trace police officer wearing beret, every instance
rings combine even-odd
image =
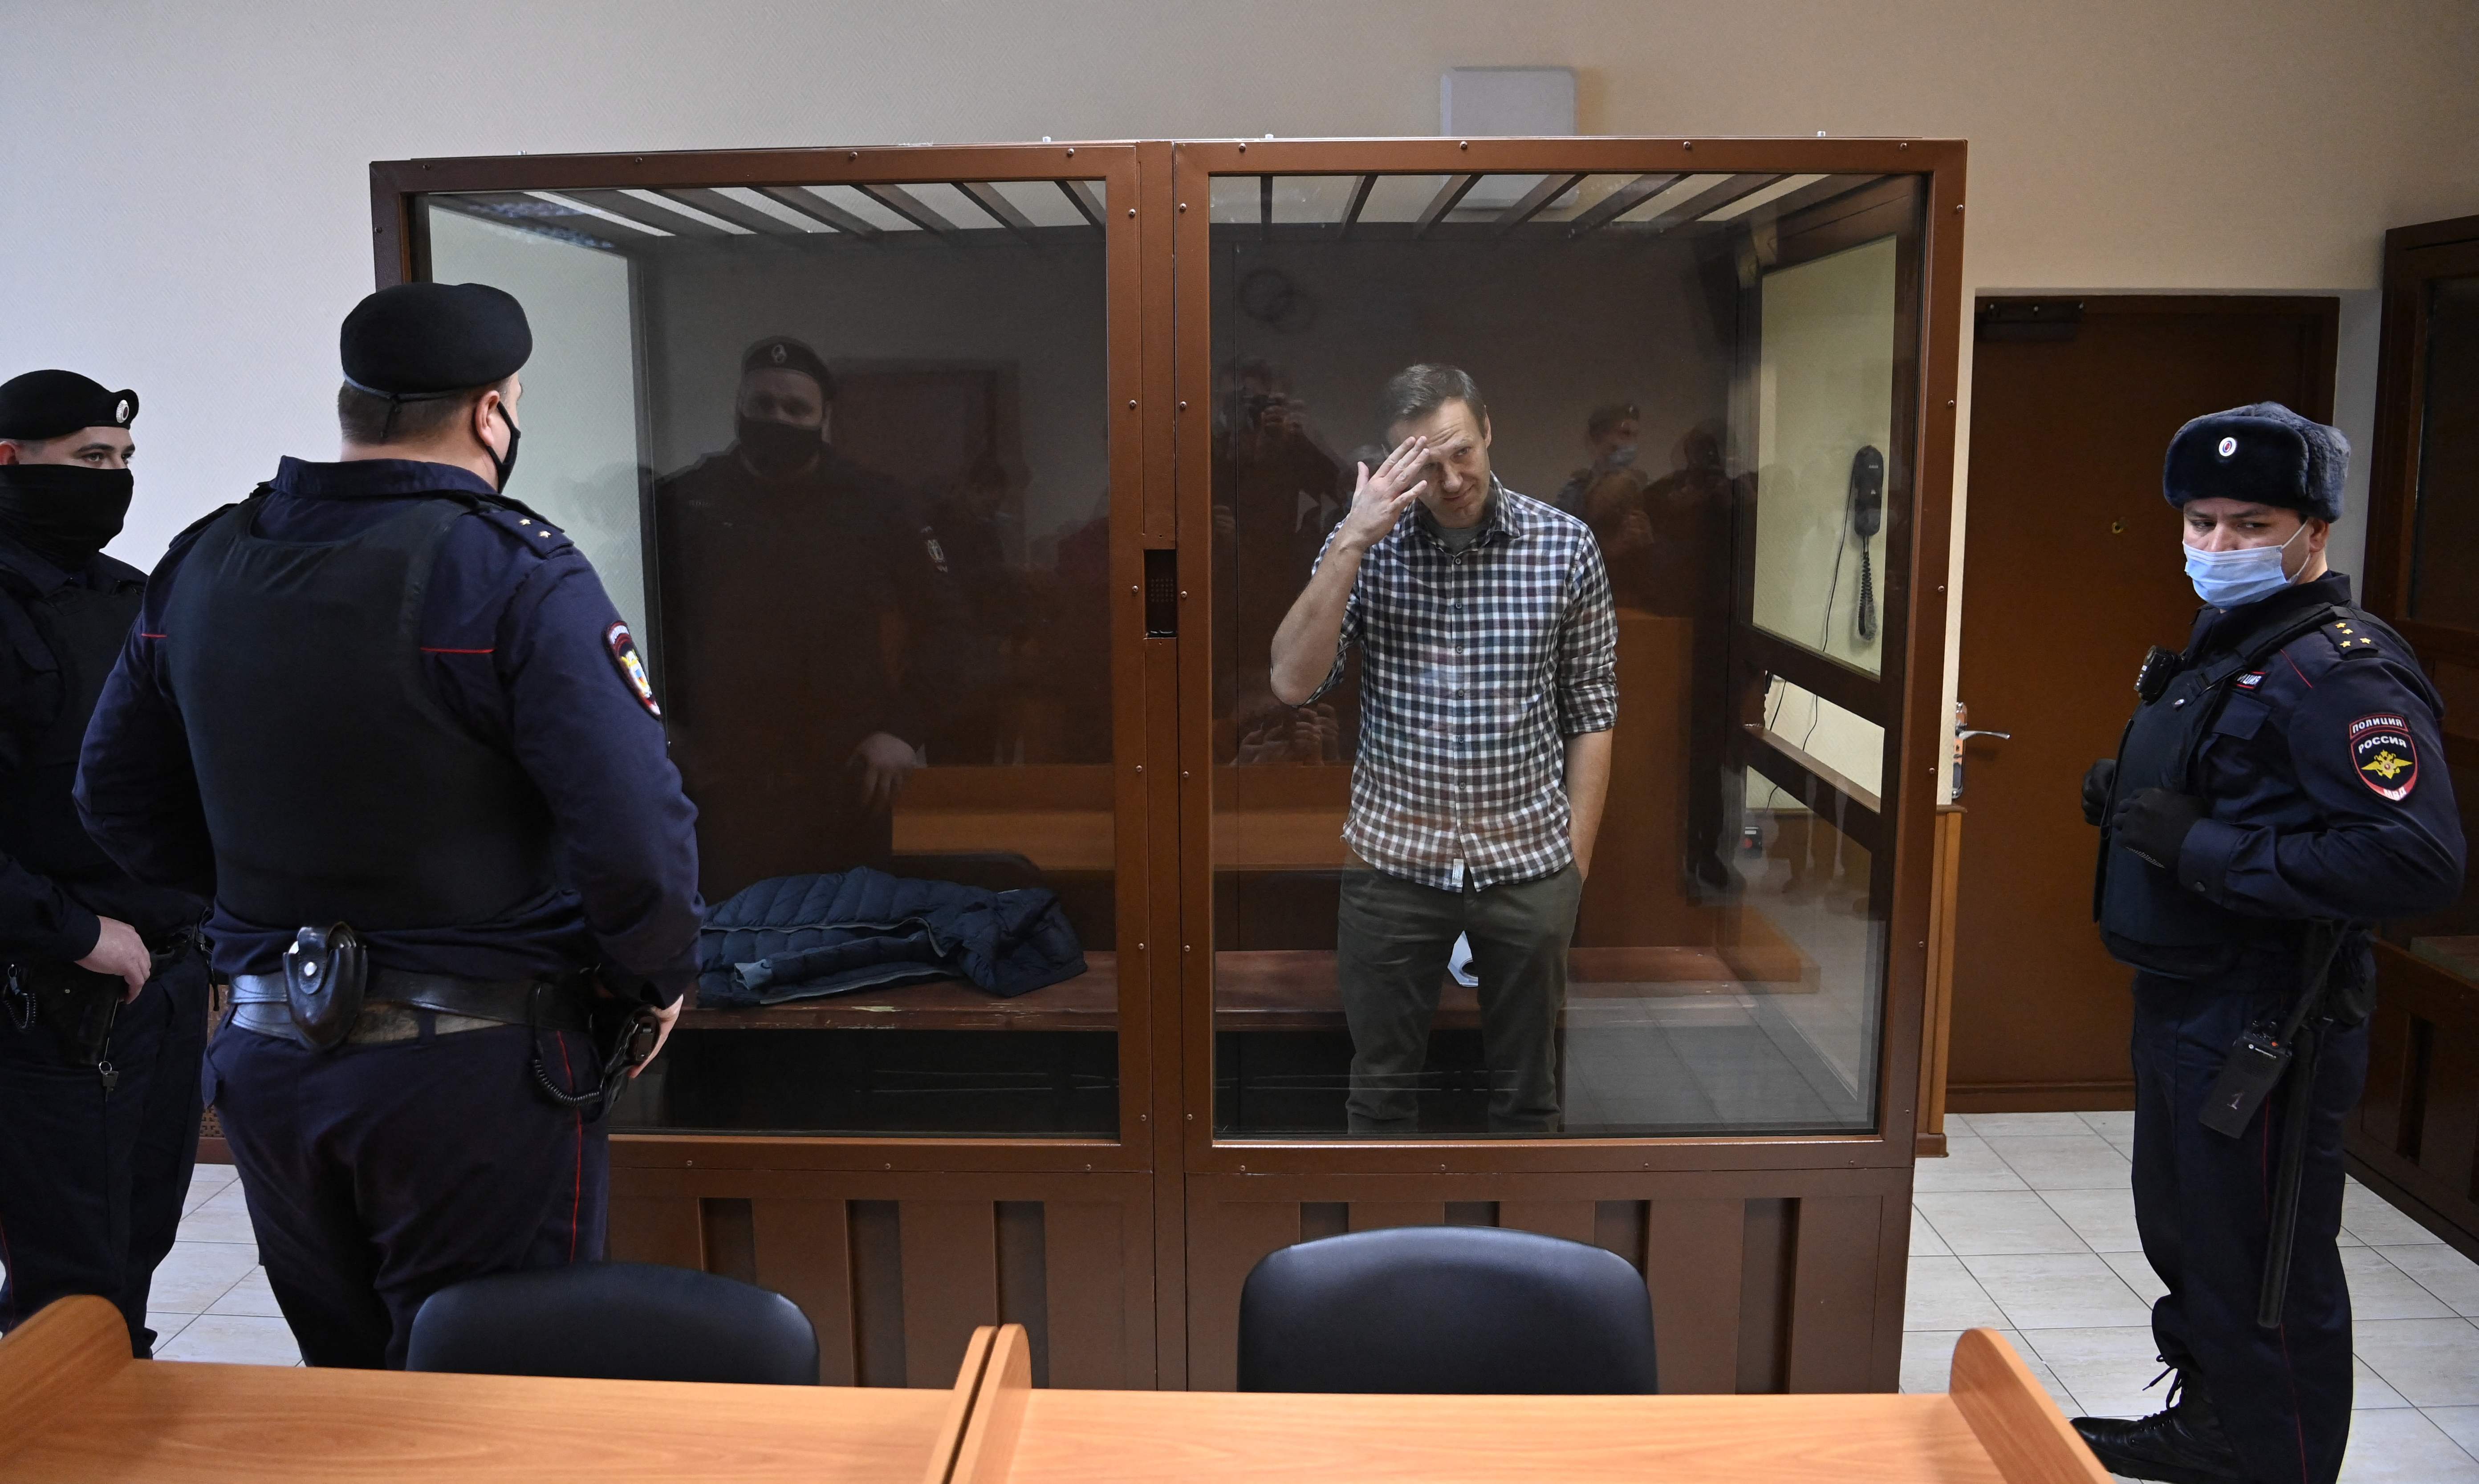
[[[734,443],[655,483],[663,676],[680,769],[706,820],[702,845],[708,894],[720,898],[766,877],[889,863],[893,805],[924,744],[958,706],[954,698],[987,691],[982,676],[992,656],[958,653],[965,618],[945,551],[907,486],[844,455],[832,444],[835,381],[824,360],[805,342],[775,335],[745,351],[734,399]]]
[[[84,750],[77,801],[97,841],[137,879],[211,893],[215,967],[233,979],[236,1006],[208,1049],[206,1079],[232,1148],[270,1286],[309,1364],[400,1367],[414,1312],[433,1291],[472,1276],[601,1257],[608,1184],[601,1087],[660,1046],[690,981],[699,920],[692,825],[633,640],[587,561],[564,535],[503,493],[519,449],[519,372],[532,343],[519,303],[489,286],[418,283],[372,294],[344,321],[340,462],[284,461],[271,482],[182,533],[148,581],[142,615],[107,687]],[[641,1032],[595,1034],[616,1009],[644,1008]]]
[[[2114,1472],[2147,1480],[2330,1484],[2344,1457],[2353,1384],[2348,1294],[2336,1242],[2344,1185],[2341,1124],[2364,1083],[2373,964],[2367,924],[2441,909],[2458,898],[2466,852],[2439,734],[2440,701],[2408,645],[2351,602],[2348,579],[2325,565],[2330,524],[2338,517],[2349,448],[2340,434],[2272,402],[2197,418],[2176,434],[2165,460],[2164,491],[2184,518],[2186,569],[2205,606],[2184,652],[2154,651],[2118,757],[2095,764],[2083,785],[2086,820],[2104,828],[2096,908],[2106,946],[2134,973],[2135,1210],[2145,1256],[2167,1290],[2153,1311],[2160,1356],[2177,1374],[2167,1410],[2140,1420],[2077,1419],[2076,1426]]]
[[[70,371],[33,371],[0,385],[0,1332],[66,1293],[100,1294],[123,1310],[135,1355],[149,1357],[154,1335],[145,1322],[152,1272],[173,1244],[196,1150],[201,1113],[197,1074],[207,1028],[207,972],[194,941],[205,902],[184,891],[141,885],[108,857],[79,822],[71,797],[81,740],[142,598],[143,575],[99,551],[118,533],[132,498],[134,391],[113,391]]]

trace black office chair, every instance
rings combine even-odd
[[[819,1376],[819,1348],[813,1328],[798,1307],[782,1295],[728,1278],[677,1267],[636,1264],[581,1264],[491,1275],[456,1284],[432,1294],[417,1312],[410,1337],[406,1369],[497,1374],[814,1386]]]
[[[1605,1249],[1526,1232],[1475,1226],[1417,1226],[1354,1233],[1292,1245],[1260,1261],[1243,1287],[1240,1319],[1239,1386],[1242,1391],[1477,1394],[1650,1394],[1657,1390],[1653,1321],[1645,1279],[1627,1262]]]

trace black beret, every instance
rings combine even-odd
[[[833,378],[825,362],[808,345],[796,339],[778,336],[758,341],[744,353],[742,371],[776,369],[793,371],[809,376],[819,384],[823,397],[831,400],[834,394]]]
[[[447,395],[496,384],[518,371],[529,357],[533,343],[522,304],[504,291],[486,285],[415,282],[381,290],[365,297],[344,320],[339,343],[345,381],[365,392],[409,400]]]
[[[2261,402],[2201,417],[2186,422],[2173,438],[2164,462],[2163,490],[2168,502],[2177,507],[2196,499],[2224,498],[2287,508],[2328,521],[2339,519],[2350,447],[2338,429],[2310,421],[2278,402]]]
[[[90,426],[127,427],[139,411],[139,398],[133,390],[110,391],[84,375],[62,370],[44,370],[23,373],[0,385],[0,438],[35,441],[62,437]]]

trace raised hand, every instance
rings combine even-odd
[[[1350,508],[1340,525],[1336,541],[1363,551],[1390,533],[1429,486],[1420,476],[1427,463],[1427,441],[1417,435],[1407,438],[1372,472],[1366,464],[1356,464],[1356,486]]]

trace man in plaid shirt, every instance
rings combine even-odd
[[[1388,381],[1379,408],[1394,450],[1373,471],[1361,464],[1352,503],[1273,640],[1271,688],[1288,704],[1309,704],[1341,679],[1348,644],[1363,646],[1362,735],[1344,837],[1358,857],[1342,882],[1338,938],[1339,984],[1354,1047],[1348,1113],[1354,1134],[1415,1133],[1429,1030],[1455,939],[1468,934],[1477,974],[1493,1133],[1547,1132],[1558,1125],[1555,1028],[1565,996],[1566,956],[1605,796],[1616,710],[1616,619],[1607,576],[1590,529],[1578,519],[1503,487],[1491,473],[1489,413],[1470,375],[1450,366],[1414,365]]]

